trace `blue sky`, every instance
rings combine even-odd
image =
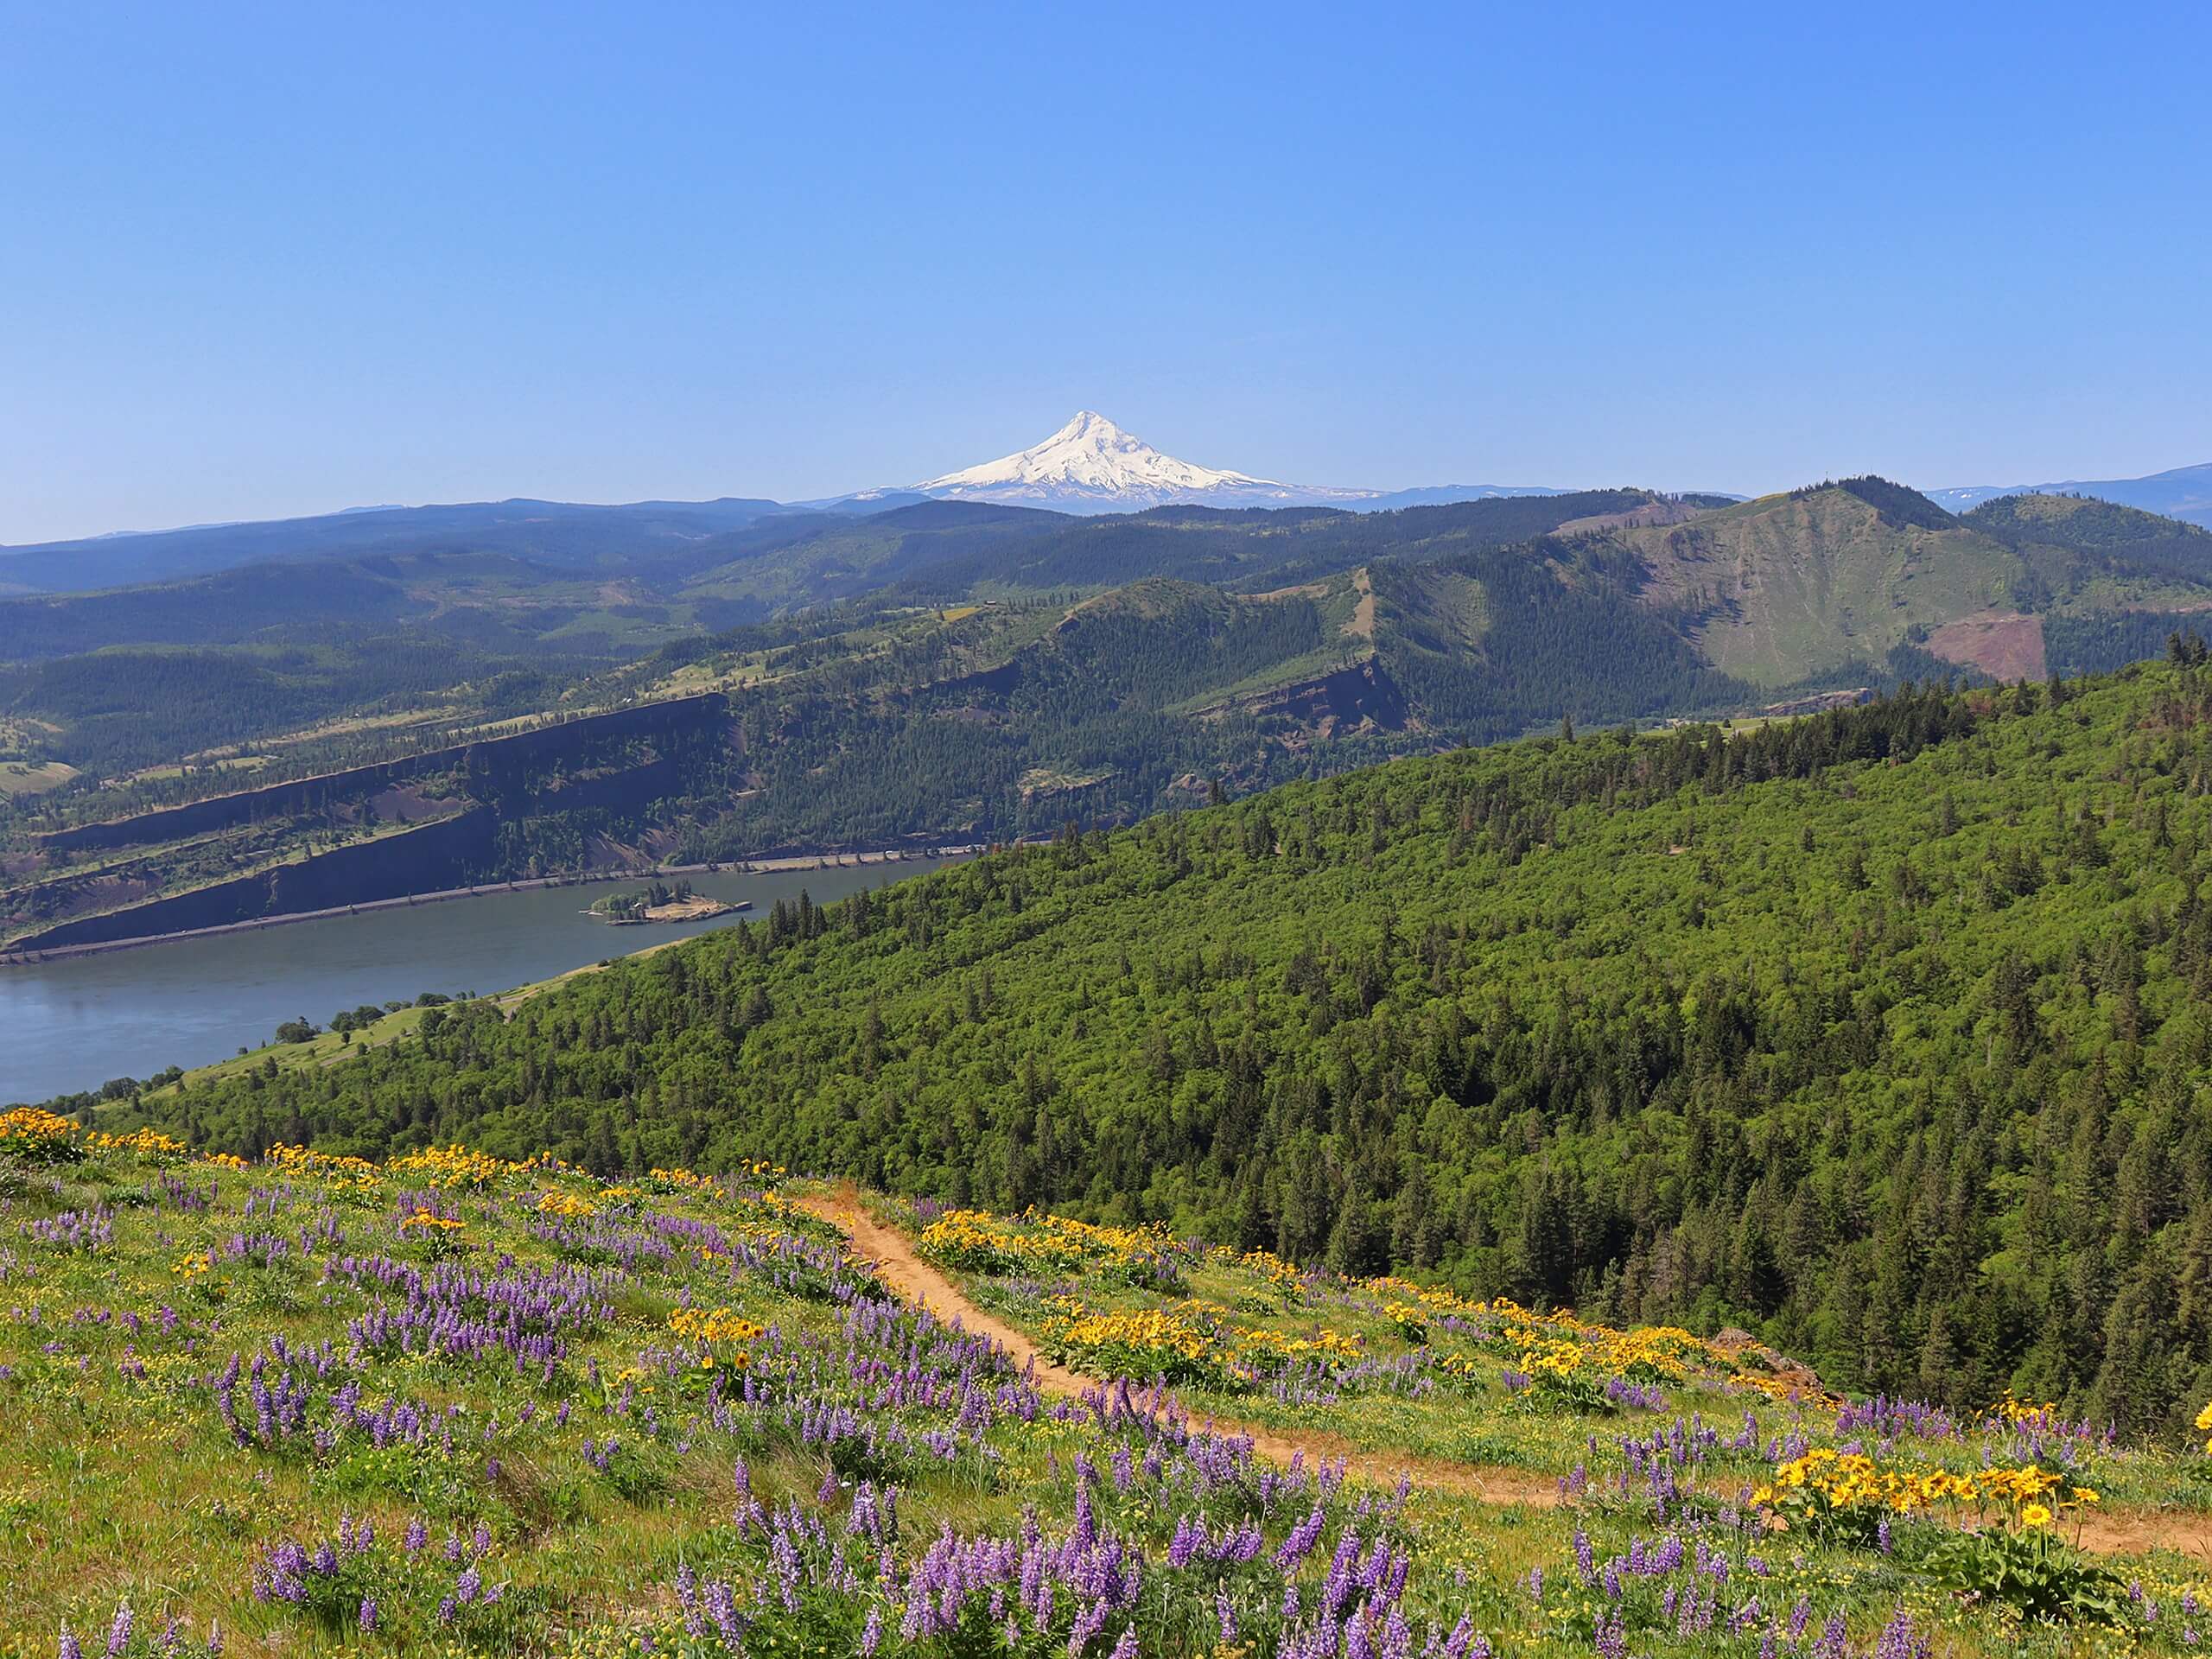
[[[1306,482],[1390,486],[1471,481],[1764,489],[1868,469],[1929,485],[2132,474],[2212,459],[2212,129],[2202,92],[2212,16],[2203,7],[1128,7],[881,8],[22,5],[0,7],[0,542],[398,500],[812,495],[927,476],[1021,448],[1089,406],[1186,459]]]

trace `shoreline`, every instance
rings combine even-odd
[[[0,967],[27,966],[153,945],[261,931],[283,925],[514,893],[669,876],[707,874],[756,874],[896,864],[923,860],[958,858],[982,853],[990,843],[906,847],[863,851],[805,854],[698,864],[578,873],[457,887],[259,918],[200,928],[43,948],[0,950]],[[747,908],[747,903],[733,905],[734,912]]]

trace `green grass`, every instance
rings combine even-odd
[[[387,1014],[381,1019],[347,1035],[327,1031],[304,1043],[269,1043],[232,1058],[187,1071],[180,1083],[189,1085],[273,1068],[283,1072],[329,1065],[361,1047],[377,1047],[393,1041],[419,1027],[427,1009],[411,1007]],[[174,1092],[178,1084],[149,1092],[149,1100]]]
[[[2121,1562],[2166,1609],[2158,1624],[2031,1627],[1955,1597],[1923,1566],[1937,1522],[1901,1523],[1891,1554],[1830,1529],[1781,1537],[1739,1518],[1736,1496],[1766,1468],[1764,1452],[1715,1451],[1683,1471],[1684,1500],[1662,1516],[1624,1466],[1619,1439],[1651,1437],[1693,1409],[1731,1429],[1748,1408],[1766,1435],[1837,1438],[1821,1412],[1747,1387],[1745,1366],[1697,1357],[1656,1409],[1581,1411],[1537,1406],[1504,1386],[1526,1318],[1432,1295],[1424,1341],[1406,1338],[1412,1286],[1306,1274],[1150,1236],[1083,1233],[1068,1273],[1085,1302],[1128,1313],[1216,1301],[1238,1325],[1290,1337],[1331,1330],[1362,1357],[1434,1381],[1441,1355],[1465,1355],[1478,1373],[1464,1387],[1406,1391],[1344,1354],[1294,1408],[1277,1376],[1185,1403],[1375,1452],[1341,1489],[1291,1488],[1231,1446],[1186,1447],[1172,1418],[1111,1417],[1037,1395],[945,1324],[893,1312],[766,1168],[710,1181],[676,1172],[617,1181],[448,1152],[379,1166],[281,1153],[262,1165],[200,1159],[158,1138],[107,1147],[30,1114],[0,1121],[0,1189],[10,1232],[0,1251],[0,1535],[10,1546],[0,1655],[52,1655],[65,1624],[97,1652],[121,1603],[136,1618],[123,1651],[150,1654],[168,1620],[196,1652],[219,1624],[229,1652],[594,1654],[729,1652],[708,1618],[684,1633],[686,1583],[729,1584],[745,1653],[852,1655],[868,1606],[888,1610],[883,1652],[983,1653],[1002,1640],[980,1616],[957,1637],[897,1641],[907,1573],[944,1529],[1060,1539],[1087,1508],[1097,1527],[1147,1560],[1141,1595],[1079,1649],[1103,1656],[1127,1629],[1147,1654],[1272,1653],[1286,1574],[1311,1608],[1344,1532],[1406,1552],[1405,1618],[1415,1637],[1463,1614],[1505,1654],[1584,1655],[1611,1605],[1573,1568],[1578,1530],[1601,1560],[1672,1533],[1725,1553],[1732,1566],[1720,1621],[1760,1598],[1742,1633],[1679,1632],[1638,1580],[1622,1605],[1637,1654],[1756,1653],[1759,1637],[1802,1599],[1814,1630],[1840,1615],[1861,1653],[1902,1605],[1946,1655],[2180,1651],[2184,1563]],[[504,1303],[466,1286],[559,1274],[590,1276],[573,1315],[537,1323],[563,1345],[519,1369],[501,1338]],[[1567,1505],[1497,1504],[1432,1476],[1450,1458],[1587,1476]],[[2197,1461],[2093,1446],[2076,1473],[2145,1505],[2176,1501]],[[1955,1442],[1902,1442],[1897,1459],[1964,1468],[2019,1460],[2016,1434],[1972,1424]],[[1178,1525],[1200,1520],[1218,1536],[1249,1521],[1262,1541],[1252,1564],[1168,1559]],[[485,1333],[476,1347],[383,1334],[411,1303],[450,1305]],[[966,1274],[978,1293],[1039,1324],[1059,1287],[1014,1274]],[[823,1529],[786,1605],[772,1539],[778,1514]],[[298,1428],[261,1427],[250,1389],[257,1355],[266,1382],[308,1393]],[[1064,1654],[1079,1598],[1067,1593],[1004,1652]],[[411,1401],[454,1429],[376,1441],[358,1416]],[[294,1564],[306,1604],[268,1594],[287,1546],[329,1541],[332,1570]],[[1324,1535],[1303,1565],[1278,1569],[1273,1556],[1319,1500]],[[862,1484],[899,1490],[896,1533],[868,1538]],[[1402,1506],[1375,1470],[1410,1452],[1421,1484]],[[809,1582],[846,1540],[862,1571],[850,1586]],[[1217,1589],[1242,1621],[1242,1644],[1218,1643]],[[231,1355],[241,1357],[232,1430],[219,1403]],[[410,1291],[457,1270],[456,1292]],[[475,1594],[440,1617],[468,1572]]]
[[[0,761],[0,795],[27,797],[42,793],[60,786],[78,775],[76,768],[60,761],[38,762],[17,760]]]

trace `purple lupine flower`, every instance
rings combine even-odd
[[[69,1626],[63,1624],[60,1634],[58,1652],[58,1659],[82,1659],[81,1647],[77,1637]]]
[[[366,1597],[362,1600],[359,1612],[359,1627],[364,1634],[373,1633],[378,1627],[378,1605],[373,1597]]]
[[[1931,1650],[1931,1643],[1918,1637],[1911,1616],[1900,1605],[1893,1619],[1885,1630],[1876,1650],[1875,1659],[1925,1659]]]
[[[133,1612],[127,1602],[118,1605],[111,1627],[106,1650],[110,1659],[119,1659],[128,1647],[134,1623]]]

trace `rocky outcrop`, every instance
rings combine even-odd
[[[33,839],[42,850],[62,853],[161,843],[319,810],[329,804],[372,798],[405,780],[460,769],[473,776],[493,778],[609,741],[690,730],[728,719],[727,697],[717,692],[620,709],[364,766],[247,790],[100,823],[44,833]]]
[[[80,917],[9,943],[10,952],[34,951],[61,946],[147,938],[396,897],[456,885],[488,861],[493,853],[499,818],[491,808],[479,807],[455,817],[339,848],[258,872],[108,912]]]
[[[1232,713],[1289,719],[1324,737],[1360,728],[1394,732],[1406,729],[1410,715],[1403,692],[1375,658],[1371,657],[1322,676],[1236,697],[1202,711],[1204,716],[1217,717]]]

